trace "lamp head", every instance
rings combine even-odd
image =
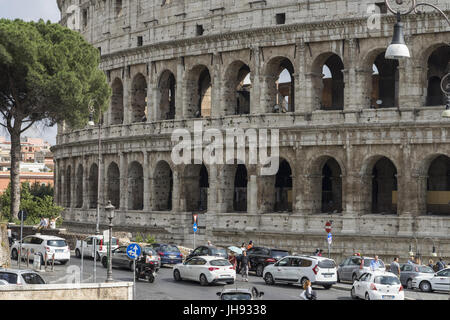
[[[450,118],[450,93],[448,96],[447,94],[447,98],[446,109],[443,111],[442,116],[442,117],[446,118]]]
[[[106,205],[105,209],[107,213],[107,217],[110,219],[113,219],[115,215],[114,209],[116,208],[112,205],[110,200],[109,199],[107,206]]]
[[[385,54],[385,59],[401,59],[410,58],[410,53],[408,48],[405,43],[403,29],[403,25],[400,18],[400,13],[397,13],[397,22],[394,26],[394,31],[393,38],[391,43],[388,47]]]

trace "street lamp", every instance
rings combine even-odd
[[[107,277],[106,282],[112,282],[114,281],[112,277],[112,225],[112,221],[114,218],[115,214],[114,210],[115,208],[111,203],[111,201],[107,201],[109,202],[105,208],[106,213],[107,211],[107,217],[109,220],[109,231],[108,260]]]
[[[446,14],[437,6],[425,2],[417,3],[416,0],[395,0],[392,6],[390,3],[393,0],[385,0],[386,7],[389,11],[397,16],[397,22],[394,27],[393,40],[386,50],[385,59],[403,59],[410,58],[409,50],[404,40],[403,27],[401,20],[401,15],[407,15],[413,12],[417,14],[418,12],[417,8],[420,6],[428,6],[438,11],[444,18],[450,26],[450,21]],[[446,110],[442,113],[442,117],[450,118],[450,73],[442,78],[441,85],[441,90],[447,96]],[[408,3],[410,3],[410,7],[408,7]],[[401,9],[405,9],[402,13]]]

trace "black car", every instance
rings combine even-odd
[[[188,255],[186,259],[187,260],[193,257],[198,256],[216,256],[228,259],[228,255],[226,249],[213,246],[199,246]]]
[[[249,271],[256,271],[256,276],[262,277],[265,266],[275,263],[280,259],[290,254],[287,250],[276,249],[263,247],[254,247],[247,250],[247,254],[250,263],[250,267]]]

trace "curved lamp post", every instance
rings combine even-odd
[[[432,253],[431,251],[431,256],[436,257],[437,257],[437,255],[435,241],[434,239],[430,237],[427,237],[423,240],[429,239],[433,242]]]
[[[114,281],[112,277],[112,225],[112,220],[113,220],[115,216],[115,212],[114,211],[115,207],[111,204],[111,201],[107,201],[109,202],[105,208],[106,214],[107,212],[107,217],[109,220],[109,231],[108,260],[107,277],[106,282],[112,282]]]
[[[424,2],[419,3],[415,0],[385,0],[386,7],[389,11],[397,16],[397,22],[394,27],[393,40],[386,50],[385,59],[403,59],[410,58],[410,53],[404,39],[403,26],[401,22],[401,15],[407,15],[413,12],[419,14],[418,7],[423,6],[427,6],[433,8],[441,14],[450,26],[450,21],[446,14],[437,6]],[[442,78],[441,85],[441,90],[447,96],[446,109],[442,114],[442,117],[450,118],[450,73]]]

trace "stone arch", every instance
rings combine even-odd
[[[120,208],[120,185],[121,187],[120,178],[120,171],[119,167],[115,162],[111,162],[108,167],[107,172],[107,200],[110,200],[112,205],[116,208]]]
[[[144,188],[143,173],[143,167],[138,161],[134,161],[129,164],[128,169],[128,210],[143,210],[143,194]]]
[[[313,86],[315,89],[315,93],[316,109],[327,110],[343,110],[344,104],[344,74],[343,76],[344,65],[340,56],[332,52],[327,52],[319,55],[314,61],[312,65],[312,72],[316,75],[313,79]]]
[[[252,77],[250,67],[242,61],[238,60],[230,64],[227,69],[224,76],[224,86],[223,88],[224,92],[223,96],[225,108],[225,115],[229,115],[250,114],[250,100],[252,85]]]
[[[204,65],[197,65],[188,72],[186,80],[186,91],[187,95],[186,100],[187,105],[186,107],[187,117],[190,118],[211,117],[211,100],[212,80],[210,72],[208,68]]]
[[[71,177],[72,169],[70,165],[66,168],[65,177],[65,194],[66,192],[65,199],[65,205],[66,207],[70,207],[72,202],[71,195],[72,188],[71,187],[72,181]]]
[[[184,192],[186,204],[186,211],[198,211],[202,212],[207,211],[208,207],[209,173],[208,175],[208,170],[204,164],[190,164],[185,167],[184,172]]]
[[[426,104],[428,106],[438,106],[446,104],[445,97],[442,91],[440,84],[442,79],[446,74],[450,72],[450,45],[441,45],[433,50],[430,54],[427,60],[427,74],[426,87],[427,85]]]
[[[369,83],[371,86],[371,108],[379,108],[398,107],[399,83],[399,72],[398,67],[399,65],[398,60],[385,58],[385,50],[376,56],[372,62],[372,76]]]
[[[290,59],[286,57],[279,56],[273,58],[268,61],[264,68],[264,81],[263,85],[265,90],[264,101],[266,106],[265,111],[266,113],[281,112],[295,112],[295,86],[294,75],[295,71],[294,66]]]
[[[158,82],[159,96],[159,106],[156,116],[157,120],[164,120],[175,119],[176,83],[176,79],[173,73],[169,70],[165,70],[161,75]]]
[[[147,82],[144,76],[140,72],[134,76],[132,83],[131,98],[131,110],[132,114],[131,119],[133,123],[146,121],[146,116],[147,94]]]
[[[82,164],[79,164],[77,168],[76,175],[76,201],[76,208],[82,208],[83,206],[83,183],[84,169]]]
[[[286,159],[280,158],[279,168],[275,177],[274,185],[275,189],[275,193],[274,212],[292,212],[293,195],[292,194],[293,187],[292,178],[292,171],[291,167],[289,163]]]
[[[171,167],[166,161],[162,160],[157,163],[154,171],[152,183],[153,203],[153,211],[172,211],[173,180],[173,173]]]
[[[436,155],[429,159],[429,164],[427,172],[426,203],[426,213],[429,215],[450,215],[450,159],[447,155],[439,154],[441,155]]]
[[[89,208],[96,208],[97,206],[98,187],[98,165],[95,163],[93,163],[90,168],[89,172],[88,185],[89,204]]]
[[[55,190],[57,193],[58,202],[57,204],[61,206],[62,205],[64,201],[62,198],[62,188],[63,190],[62,181],[66,179],[63,179],[62,176],[64,175],[64,171],[63,169],[59,169],[57,181],[58,188]]]
[[[123,86],[122,82],[119,78],[115,78],[115,79],[112,84],[111,110],[111,125],[116,125],[121,124],[123,123],[124,115],[124,102],[123,104],[124,97]]]
[[[238,164],[235,169],[234,182],[233,208],[233,212],[247,212],[247,194],[248,174],[247,167],[243,164]]]

